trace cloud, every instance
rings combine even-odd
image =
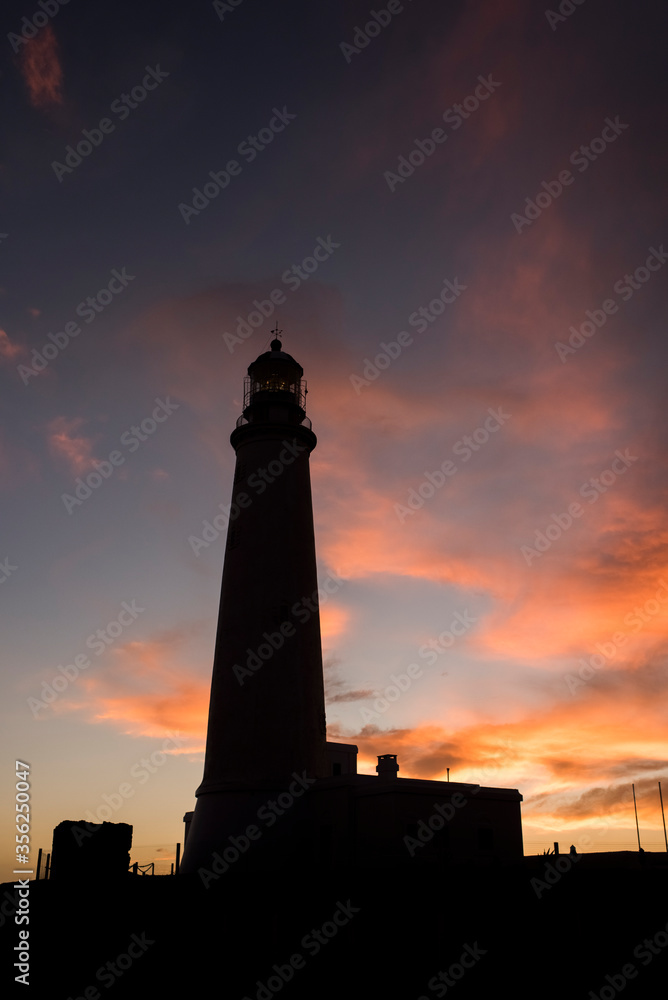
[[[25,347],[11,341],[6,331],[0,328],[0,358],[7,361],[11,361],[15,358],[25,354]]]
[[[362,700],[366,700],[374,696],[374,692],[369,689],[351,689],[345,679],[340,676],[339,661],[331,657],[324,660],[325,695],[327,704],[346,703]]]
[[[35,107],[40,109],[62,104],[63,100],[62,94],[63,76],[59,53],[59,49],[53,26],[50,24],[40,30],[35,38],[27,41],[19,55],[20,70],[27,88],[30,102]]]
[[[666,731],[668,680],[661,666],[646,665],[647,683],[638,685],[635,677],[618,673],[608,684],[588,688],[586,696],[576,700],[560,700],[538,712],[522,712],[513,722],[495,723],[480,719],[466,726],[445,730],[440,724],[425,722],[414,727],[382,729],[370,724],[355,732],[340,726],[330,728],[330,738],[359,745],[361,770],[373,772],[378,754],[397,753],[401,776],[444,780],[450,767],[450,780],[517,789],[524,795],[523,815],[526,823],[554,826],[585,825],[612,814],[623,826],[634,823],[631,783],[635,782],[639,811],[648,825],[657,828],[656,783],[668,770],[668,756],[662,734]]]
[[[210,681],[197,675],[188,659],[185,646],[198,627],[196,623],[169,629],[149,639],[132,641],[109,649],[107,662],[88,675],[83,675],[77,682],[86,693],[71,705],[86,715],[91,721],[111,723],[134,736],[161,737],[177,731],[188,741],[178,752],[193,753],[204,750]]]
[[[624,627],[624,618],[655,593],[668,560],[668,532],[662,522],[668,484],[659,471],[663,445],[656,430],[646,426],[639,442],[635,414],[637,392],[625,375],[629,351],[611,329],[600,342],[590,341],[570,367],[561,364],[552,345],[578,316],[574,302],[592,305],[590,286],[595,279],[592,259],[581,249],[570,265],[573,236],[556,214],[544,218],[531,245],[515,234],[478,240],[470,294],[463,297],[447,345],[447,365],[439,341],[416,336],[410,351],[423,364],[432,357],[439,379],[405,380],[400,360],[358,396],[350,384],[349,373],[360,370],[364,352],[327,333],[338,321],[338,298],[331,290],[312,283],[292,299],[291,336],[310,382],[309,409],[320,442],[311,459],[319,556],[346,577],[407,577],[489,596],[490,606],[470,642],[479,656],[531,663],[540,671],[560,656],[577,660]],[[229,471],[233,462],[226,435],[220,435],[220,398],[231,401],[221,418],[231,423],[240,410],[242,378],[246,364],[265,348],[271,321],[230,358],[220,333],[279,280],[269,278],[265,284],[223,286],[186,299],[164,302],[126,334],[135,359],[142,348],[155,368],[154,342],[160,341],[160,381],[202,417],[196,432],[203,452]],[[396,511],[448,457],[456,461],[457,473],[401,522]],[[521,551],[576,501],[584,513],[528,566]],[[629,449],[638,460],[591,504],[580,490],[608,469],[616,451]],[[490,408],[502,408],[511,418],[465,461],[452,451],[483,424]],[[323,641],[339,642],[349,625],[341,611],[322,609]],[[656,617],[629,646],[658,641],[665,623]]]
[[[75,475],[80,475],[91,467],[93,459],[93,443],[91,439],[76,433],[84,421],[79,417],[71,419],[61,416],[53,419],[47,427],[47,439],[52,454],[66,463]]]
[[[320,607],[320,624],[322,644],[328,644],[341,638],[345,631],[349,620],[349,612],[343,607],[323,602]]]
[[[632,781],[589,789],[581,794],[573,797],[566,805],[555,807],[552,803],[550,811],[553,820],[565,820],[571,823],[584,820],[589,821],[604,816],[623,820],[626,826],[634,822]],[[652,778],[634,782],[638,811],[643,820],[656,823],[657,819],[658,779]],[[629,777],[635,776],[644,768],[659,774],[668,767],[668,760],[646,762],[633,760],[627,763],[633,767]]]

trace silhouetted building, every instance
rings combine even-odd
[[[306,386],[302,368],[274,339],[269,350],[248,367],[243,412],[230,439],[236,453],[213,670],[204,773],[194,812],[186,814],[186,837],[180,873],[199,872],[202,879],[218,869],[272,870],[289,860],[325,868],[395,866],[403,862],[444,864],[452,861],[478,863],[519,861],[523,856],[519,792],[470,784],[401,778],[395,754],[379,756],[376,776],[357,774],[357,746],[326,741],[323,676],[309,458],[317,440],[305,411]]]
[[[130,861],[133,828],[130,824],[104,822],[100,824],[92,824],[82,820],[77,822],[64,820],[54,830],[50,874],[50,879],[87,880],[102,878],[126,877]]]

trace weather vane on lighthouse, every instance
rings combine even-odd
[[[270,331],[274,335],[274,339],[270,345],[273,351],[274,350],[280,351],[282,347],[282,344],[279,338],[283,331],[278,328],[278,323],[276,320],[276,326]],[[277,345],[275,348],[275,343]]]

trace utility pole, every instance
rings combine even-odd
[[[636,799],[635,792],[635,788],[633,783],[632,785],[633,795],[635,816],[637,832],[638,843],[638,847],[639,851],[642,851],[640,840],[638,820]]]
[[[668,837],[666,833],[666,826],[664,810],[662,795],[661,786],[661,781],[658,782],[659,788],[660,799],[664,833],[664,838],[666,845],[666,850],[668,853]]]

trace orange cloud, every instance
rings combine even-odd
[[[607,816],[628,827],[633,821],[631,783],[635,781],[639,812],[646,825],[656,827],[660,821],[656,807],[656,783],[668,767],[665,740],[655,734],[665,732],[667,711],[665,707],[666,677],[648,668],[647,685],[640,687],[621,677],[577,700],[563,700],[540,713],[502,724],[479,722],[447,733],[440,725],[426,723],[411,729],[382,730],[368,724],[357,734],[338,729],[330,737],[359,745],[361,770],[373,772],[378,754],[398,753],[400,776],[445,779],[448,766],[451,780],[517,788],[524,794],[523,814],[526,822],[565,828],[598,822]]]
[[[209,681],[192,676],[192,669],[183,658],[183,647],[193,628],[179,627],[169,630],[150,640],[133,641],[111,649],[112,666],[82,679],[91,700],[89,706],[96,719],[110,721],[123,725],[134,735],[156,736],[176,729],[199,740],[205,734],[208,709]]]
[[[320,608],[320,620],[321,636],[323,644],[331,642],[335,639],[340,638],[345,631],[349,620],[349,614],[345,608],[328,603],[322,602]]]
[[[89,469],[93,460],[93,444],[91,439],[76,433],[83,422],[82,418],[68,419],[62,416],[53,419],[47,427],[48,443],[53,454],[67,463],[73,473],[79,475]]]
[[[558,216],[547,215],[532,245],[513,232],[507,241],[488,239],[479,248],[469,294],[463,297],[447,347],[449,359],[439,383],[415,385],[401,376],[401,361],[356,396],[348,376],[362,368],[363,356],[324,334],[333,303],[330,291],[312,285],[294,299],[293,335],[314,393],[309,409],[320,442],[311,459],[320,557],[343,576],[391,575],[451,584],[491,596],[491,608],[470,642],[478,654],[534,663],[538,671],[558,657],[588,655],[620,628],[637,603],[649,600],[668,570],[668,533],[662,524],[666,490],[660,478],[648,483],[648,467],[658,459],[657,444],[648,437],[635,453],[641,457],[592,505],[580,495],[581,487],[608,468],[616,450],[635,446],[632,424],[624,421],[632,405],[629,387],[618,386],[627,351],[608,337],[603,355],[593,355],[594,338],[570,366],[561,364],[552,345],[577,317],[576,300],[590,306],[591,262],[582,250],[570,266],[569,238]],[[234,457],[212,414],[221,394],[229,399],[229,427],[241,408],[240,391],[244,365],[265,347],[261,330],[247,348],[235,348],[234,365],[212,366],[211,355],[229,356],[219,331],[231,328],[255,295],[265,296],[271,280],[263,288],[233,286],[165,305],[143,320],[141,328],[147,349],[159,337],[162,377],[171,390],[203,416],[203,447],[229,470]],[[481,424],[490,406],[501,407],[513,416],[422,508],[399,520],[395,507],[453,452],[454,445]],[[520,549],[577,500],[584,512],[547,550],[528,566]],[[627,647],[645,651],[665,633],[665,619],[656,616]],[[322,300],[325,312],[314,334],[303,332]],[[323,633],[333,642],[335,625],[323,607]],[[563,299],[562,284],[553,278],[560,267],[573,298]],[[417,337],[410,352],[441,349]]]
[[[58,45],[53,27],[50,23],[38,32],[37,36],[25,43],[19,56],[20,69],[28,90],[30,103],[37,109],[62,104],[62,91],[63,75],[59,56]]]
[[[10,361],[24,353],[25,349],[20,345],[12,342],[4,329],[0,329],[0,358]]]

